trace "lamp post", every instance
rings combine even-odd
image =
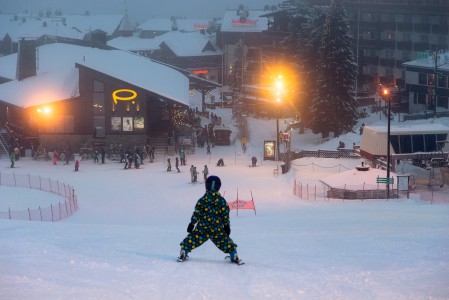
[[[390,125],[391,119],[390,121],[391,109],[391,90],[387,88],[383,88],[382,92],[382,96],[388,103],[388,109],[387,120],[388,118],[387,125],[387,177],[386,189],[387,195],[387,201],[389,198],[390,184],[389,179],[390,181]]]
[[[279,161],[280,159],[280,136],[279,131],[280,133],[279,126],[279,121],[280,107],[282,100],[282,95],[284,87],[283,81],[283,77],[282,75],[278,75],[276,79],[275,85],[276,101],[276,153],[276,160]]]

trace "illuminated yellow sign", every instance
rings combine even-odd
[[[137,96],[137,94],[134,90],[128,89],[118,89],[120,90],[115,90],[112,94],[113,99],[115,104],[117,104],[117,101],[132,101],[132,105],[133,104],[135,104],[135,101],[133,101]]]

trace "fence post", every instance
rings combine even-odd
[[[51,217],[52,215],[51,221],[54,222],[54,217],[52,203],[51,206]]]
[[[58,202],[59,214],[59,220],[61,220],[61,208],[60,201]]]
[[[11,211],[9,207],[8,208],[9,218],[11,221]]]
[[[17,186],[15,173],[13,171],[14,185]]]
[[[59,181],[57,181],[58,195],[62,195],[60,194]]]
[[[309,198],[309,194],[308,183],[306,186],[307,196],[307,200],[311,200]]]
[[[29,188],[31,188],[31,184],[30,175],[28,172],[29,186]]]
[[[31,215],[30,210],[28,207],[29,221],[31,221]]]
[[[39,177],[39,189],[42,190],[42,182],[40,174]]]
[[[41,208],[39,205],[40,219],[42,223],[42,215]]]
[[[362,196],[362,202],[364,199],[364,194],[365,182],[363,183]]]
[[[315,193],[314,200],[316,201],[317,200],[316,197],[317,190],[316,189],[316,184],[314,187]]]
[[[293,195],[296,195],[296,179],[294,179],[293,186]]]
[[[64,205],[65,203],[66,216],[70,215],[68,213],[67,205],[67,201],[65,198]]]

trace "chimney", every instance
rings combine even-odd
[[[35,40],[27,40],[23,37],[19,42],[18,50],[17,63],[17,69],[16,80],[22,80],[29,77],[36,76],[36,45]]]

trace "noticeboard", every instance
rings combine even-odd
[[[264,152],[263,150],[264,156],[264,160],[275,160],[276,146],[276,142],[274,141],[264,141]]]

